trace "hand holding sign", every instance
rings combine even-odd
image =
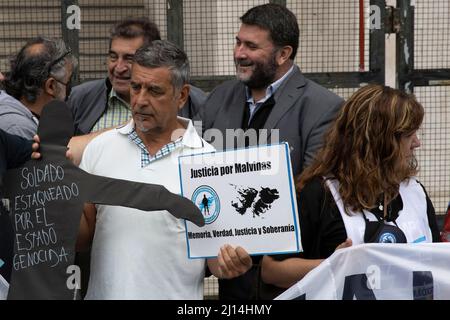
[[[32,146],[32,148],[33,152],[31,156],[32,159],[39,159],[41,155],[40,154],[38,151],[39,149],[40,140],[38,135],[35,135],[33,138],[34,142]]]
[[[226,245],[221,248],[217,258],[219,271],[218,278],[225,279],[231,279],[241,275],[248,271],[252,265],[252,260],[248,253],[241,247],[234,248],[230,245]]]

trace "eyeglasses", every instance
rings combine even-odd
[[[51,74],[51,70],[53,67],[54,66],[61,61],[67,56],[72,53],[70,49],[63,54],[59,57],[54,60],[48,65],[47,70],[47,74],[49,75]]]
[[[65,87],[69,87],[71,84],[71,79],[72,81],[71,77],[67,83],[65,83],[62,81],[55,78],[54,77],[55,81],[56,81],[61,84],[65,86]]]
[[[51,62],[47,68],[47,72],[48,76],[51,76],[51,70],[53,67],[54,66],[61,61],[67,56],[72,53],[70,49],[63,54],[59,57],[53,61]],[[57,79],[53,76],[52,76],[58,83],[63,84],[66,88],[66,96],[65,100],[67,100],[70,95],[71,91],[71,84],[72,76],[70,77],[68,82],[66,83],[65,83],[62,81]]]

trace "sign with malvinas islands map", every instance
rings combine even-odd
[[[183,195],[191,200],[200,208],[205,220],[205,226],[199,227],[186,221],[186,235],[188,242],[188,258],[216,257],[222,245],[227,244],[243,247],[249,254],[254,255],[290,253],[302,251],[294,184],[287,142],[275,145],[270,145],[179,157],[181,190]]]

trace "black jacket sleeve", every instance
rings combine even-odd
[[[32,141],[27,140],[23,138],[17,136],[11,135],[0,129],[0,169],[2,173],[8,169],[14,168],[20,166],[30,158],[32,150]]]

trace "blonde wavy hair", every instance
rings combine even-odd
[[[379,198],[383,192],[388,202],[398,195],[400,182],[417,174],[417,161],[415,157],[407,159],[401,148],[401,139],[414,133],[421,125],[424,115],[424,110],[422,106],[414,97],[399,90],[380,85],[367,85],[354,93],[344,104],[336,120],[326,135],[324,145],[317,155],[312,165],[305,169],[297,180],[297,190],[300,191],[306,183],[315,177],[324,177],[338,180],[340,184],[340,193],[345,207],[357,211],[375,207]]]

